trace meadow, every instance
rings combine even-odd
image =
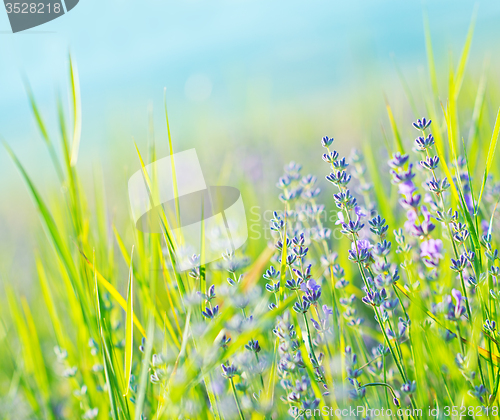
[[[493,64],[486,63],[477,76],[466,71],[474,29],[472,23],[463,49],[445,72],[437,72],[428,26],[426,36],[428,75],[415,97],[401,73],[400,85],[408,100],[408,112],[396,112],[387,100],[385,128],[372,140],[343,156],[348,141],[331,132],[306,142],[316,153],[290,147],[286,155],[296,155],[295,162],[281,162],[279,153],[273,157],[276,165],[284,167],[281,177],[265,181],[275,186],[279,202],[266,229],[237,251],[227,250],[216,263],[198,265],[199,255],[192,256],[192,268],[181,272],[168,216],[161,206],[155,220],[161,233],[146,233],[130,227],[127,208],[116,218],[107,206],[103,180],[90,188],[77,169],[81,128],[78,81],[72,59],[69,68],[71,111],[69,115],[60,107],[54,111],[59,120],[59,132],[50,132],[33,93],[28,89],[29,103],[58,180],[50,200],[40,192],[36,176],[22,164],[23,157],[3,145],[24,181],[39,216],[36,250],[31,257],[34,280],[28,295],[12,281],[6,284],[1,307],[0,413],[4,419],[181,419],[382,418],[407,419],[499,417],[500,349],[497,302],[500,298],[497,207],[500,200],[497,143],[500,130],[500,98]],[[136,161],[152,197],[157,193],[145,166],[161,157],[153,141],[146,147],[137,147]],[[243,194],[257,195],[249,180],[240,185]],[[169,154],[178,151],[168,129]],[[302,163],[316,170],[310,174],[302,170]]]

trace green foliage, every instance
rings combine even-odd
[[[444,223],[436,229],[446,246],[445,260],[431,285],[419,261],[418,251],[398,236],[396,230],[404,224],[404,212],[398,210],[397,190],[388,183],[388,169],[379,162],[384,152],[373,142],[365,144],[366,167],[359,165],[359,183],[373,183],[372,189],[362,191],[364,205],[385,218],[390,229],[385,237],[400,245],[393,261],[401,269],[401,279],[394,283],[392,293],[400,300],[399,315],[411,318],[405,338],[390,338],[385,328],[379,328],[373,321],[396,328],[396,316],[383,321],[381,310],[360,309],[367,323],[353,327],[342,305],[338,280],[349,280],[345,290],[361,299],[370,267],[349,262],[347,250],[358,245],[344,237],[310,242],[313,279],[322,279],[322,299],[333,309],[332,338],[311,328],[321,320],[321,306],[314,303],[306,314],[291,309],[300,302],[299,291],[291,292],[283,286],[295,275],[286,257],[292,254],[293,224],[292,207],[286,202],[279,250],[265,248],[248,256],[251,263],[230,272],[231,291],[208,299],[209,284],[223,290],[228,275],[217,264],[203,266],[193,273],[179,271],[175,243],[163,206],[155,214],[162,233],[145,233],[107,219],[105,195],[98,187],[92,201],[87,196],[76,169],[81,133],[80,87],[74,62],[70,59],[71,116],[67,118],[59,102],[58,113],[61,144],[57,150],[31,90],[26,83],[29,103],[65,194],[61,200],[49,205],[17,155],[4,143],[30,194],[45,234],[33,258],[41,298],[30,301],[10,287],[6,289],[7,306],[1,309],[0,340],[5,343],[5,357],[11,364],[0,377],[11,389],[6,398],[16,394],[30,409],[26,418],[88,418],[108,419],[196,418],[209,419],[289,418],[288,410],[301,406],[284,384],[280,353],[286,335],[293,336],[292,345],[302,356],[301,372],[309,382],[308,391],[322,407],[342,408],[349,406],[396,408],[393,399],[404,408],[423,408],[423,414],[403,415],[399,418],[428,418],[427,407],[461,406],[497,407],[500,378],[500,348],[496,331],[485,328],[485,322],[498,321],[496,257],[491,257],[500,239],[493,228],[499,197],[496,147],[500,130],[499,97],[489,93],[486,71],[478,84],[465,73],[475,24],[473,19],[456,71],[450,70],[446,93],[438,78],[427,18],[424,23],[431,89],[424,88],[422,97],[413,97],[400,73],[412,108],[424,108],[433,121],[434,146],[443,172],[452,186],[442,205],[457,211],[470,236],[461,244],[455,244],[449,224]],[[435,311],[435,298],[451,291],[458,288],[467,298],[467,316],[455,323]],[[472,289],[466,283],[467,279],[448,269],[450,259],[461,255],[460,245],[476,254],[471,270],[477,283]],[[390,148],[402,153],[411,149],[405,128],[409,121],[397,121],[387,102],[388,121],[395,141]],[[355,349],[363,375],[353,391],[366,393],[358,400],[351,395],[349,348]],[[271,264],[277,269],[278,292],[251,297],[266,284],[261,276]],[[136,145],[138,159],[152,202],[157,193],[140,151]],[[250,358],[252,362],[233,375],[220,367]],[[415,379],[418,388],[406,394],[400,389]],[[474,392],[478,385],[488,390],[482,401]],[[210,319],[202,312],[217,306],[218,315]],[[320,228],[335,228],[330,221],[314,220]],[[322,267],[320,257],[331,257],[335,251],[339,256]],[[370,351],[380,342],[387,350],[379,355]],[[461,97],[463,89],[475,91],[471,101]],[[175,153],[167,117],[169,152]],[[345,269],[343,276],[335,277],[336,263]],[[148,152],[151,161],[157,158],[154,144]],[[488,226],[486,238],[480,221],[489,221]],[[258,339],[259,351],[247,347]],[[246,306],[238,302],[247,297],[251,303]],[[461,170],[459,155],[467,162]],[[291,382],[303,380],[292,373]],[[177,201],[175,217],[179,220],[179,205]],[[381,365],[378,377],[372,368]],[[463,358],[468,365],[456,367]]]

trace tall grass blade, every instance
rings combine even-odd
[[[492,166],[495,152],[500,131],[500,108],[497,113],[494,130],[493,131],[488,150],[487,158],[481,186],[480,194],[478,199],[476,212],[478,211],[481,203],[488,176]]]
[[[76,65],[71,55],[69,56],[70,68],[71,96],[72,113],[73,121],[73,136],[71,150],[70,166],[74,167],[77,163],[81,137],[82,122],[81,113],[81,107],[80,88],[78,74]]]
[[[477,5],[474,10],[464,46],[462,51],[457,69],[455,74],[453,96],[455,100],[457,99],[461,89],[465,72],[465,68],[468,60],[470,49],[474,32],[475,25],[477,14]]]
[[[386,107],[390,123],[393,133],[394,139],[396,143],[398,151],[402,154],[404,154],[405,150],[402,141],[396,122],[394,118],[392,110],[389,104],[386,99]]]
[[[133,284],[134,280],[133,267],[133,247],[130,259],[131,261],[129,273],[129,281],[127,297],[126,325],[125,342],[125,366],[124,370],[125,380],[125,397],[128,393],[130,388],[130,384],[132,372],[133,350],[133,334],[134,324],[133,319],[134,311],[134,307],[133,303],[134,299],[134,291]]]

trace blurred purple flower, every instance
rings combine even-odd
[[[430,239],[421,243],[420,251],[421,251],[420,255],[423,259],[424,263],[431,266],[438,266],[439,260],[443,258],[443,256],[441,253],[443,249],[443,244],[441,240],[437,239]]]
[[[363,208],[359,206],[356,206],[354,210],[357,217],[359,218],[366,217],[366,213],[364,213]]]
[[[310,279],[306,282],[301,284],[300,287],[302,291],[307,293],[307,292],[311,291],[312,292],[316,292],[320,290],[321,290],[321,286],[317,284],[317,283],[314,279]]]
[[[399,192],[399,193],[403,195],[407,198],[411,197],[414,191],[415,192],[416,191],[416,187],[411,179],[405,181],[398,184]]]

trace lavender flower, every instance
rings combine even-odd
[[[207,306],[204,311],[202,311],[203,316],[209,319],[213,319],[214,318],[218,315],[219,311],[219,306],[217,305],[212,308],[210,308]]]
[[[437,267],[439,263],[439,260],[443,258],[443,256],[441,253],[443,249],[443,242],[439,239],[429,239],[429,240],[422,242],[420,248],[420,255],[423,259],[423,262],[428,266],[433,267]]]
[[[259,353],[261,350],[258,340],[254,340],[252,339],[247,343],[249,344],[245,344],[245,347],[246,349],[255,353]]]
[[[328,136],[324,136],[321,141],[323,147],[327,148],[332,144],[334,140],[333,138],[329,138]]]
[[[394,169],[398,168],[402,168],[407,163],[409,159],[409,155],[406,154],[402,156],[400,152],[396,152],[393,156],[393,158],[388,162],[390,167]]]
[[[443,302],[445,314],[446,318],[453,321],[457,321],[464,315],[466,311],[465,304],[465,299],[462,295],[460,291],[453,289],[452,292],[453,299],[452,298],[450,295],[446,296]]]
[[[434,139],[431,133],[426,137],[428,138],[422,137],[422,136],[415,139],[416,148],[420,151],[424,151],[434,145]]]
[[[238,370],[234,365],[232,362],[230,365],[226,366],[225,364],[221,364],[222,372],[222,376],[223,376],[228,379],[231,379],[239,374],[238,371]]]
[[[476,398],[482,403],[484,403],[484,396],[487,392],[487,390],[482,384],[478,386],[475,386],[473,390],[469,391],[469,395],[470,395]]]
[[[417,384],[416,386],[416,381],[408,381],[401,386],[401,391],[406,394],[410,395],[413,394],[416,390]]]
[[[413,122],[413,126],[418,130],[422,131],[429,127],[432,121],[425,118],[421,118],[423,119],[419,119],[415,122]]]
[[[362,298],[363,303],[364,303],[368,305],[379,307],[378,306],[382,305],[387,298],[387,293],[385,289],[381,289],[380,291],[368,291],[366,296]]]

